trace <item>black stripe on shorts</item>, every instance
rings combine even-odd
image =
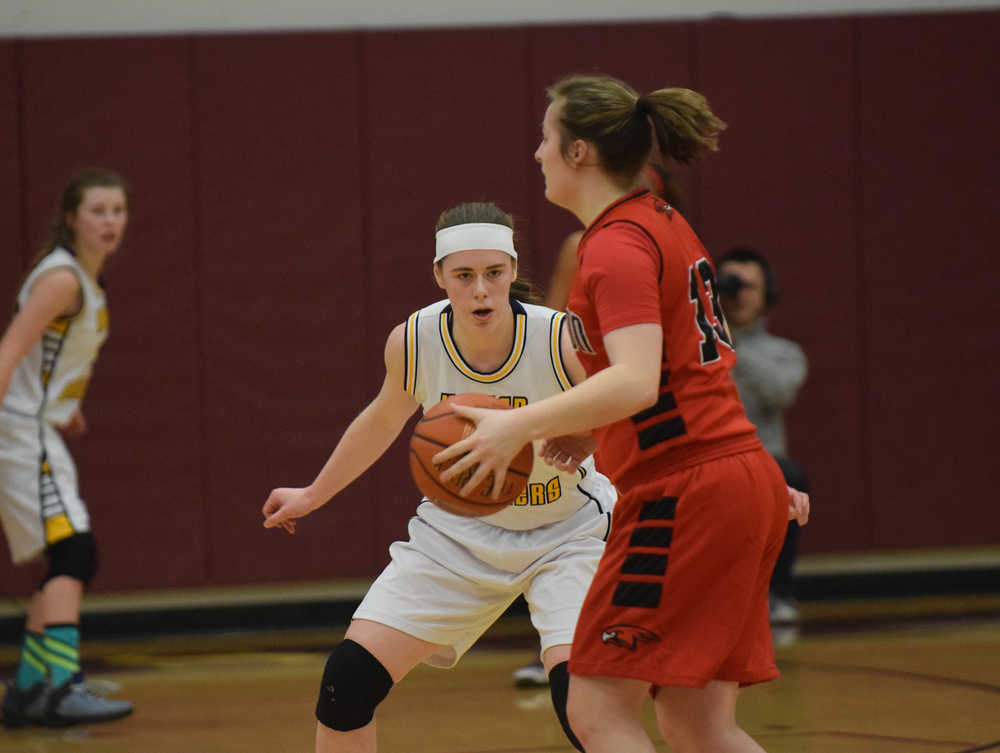
[[[616,606],[627,607],[655,608],[659,605],[662,594],[662,585],[658,583],[653,583],[629,581],[620,581],[617,586],[611,603]]]
[[[664,575],[667,567],[668,559],[668,554],[627,554],[623,565],[621,569],[621,574],[644,575]]]
[[[674,520],[676,512],[676,506],[678,501],[678,497],[665,497],[659,500],[644,502],[638,516],[638,521],[641,522],[647,520]]]
[[[656,527],[641,527],[634,530],[630,538],[629,547],[642,547],[669,548],[672,540],[673,528],[666,526],[658,526]]]

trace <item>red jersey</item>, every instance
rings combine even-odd
[[[598,430],[597,467],[623,489],[694,464],[760,447],[755,428],[747,419],[730,374],[736,359],[731,336],[716,295],[714,266],[703,246],[680,213],[644,189],[626,195],[605,209],[586,230],[578,248],[578,269],[569,298],[570,330],[574,346],[588,375],[610,366],[602,336],[621,327],[643,323],[659,323],[663,329],[662,369],[658,401],[650,408]]]

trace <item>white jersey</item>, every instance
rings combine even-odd
[[[498,369],[488,374],[475,371],[463,358],[451,333],[452,310],[448,300],[439,301],[410,315],[406,324],[404,389],[421,403],[425,412],[444,398],[454,394],[471,392],[486,393],[499,398],[513,407],[520,407],[568,389],[572,386],[561,355],[560,342],[566,314],[541,306],[521,303],[511,299],[515,320],[514,344],[508,357]],[[609,481],[595,470],[592,457],[587,458],[576,473],[561,472],[538,457],[536,444],[536,458],[526,489],[512,504],[499,512],[476,519],[509,530],[528,530],[567,519],[588,502],[602,503],[612,495]],[[470,520],[449,514],[452,519]]]
[[[56,318],[48,325],[41,339],[21,360],[13,372],[10,387],[3,400],[3,409],[19,414],[42,418],[50,424],[59,425],[67,422],[84,396],[97,355],[108,334],[108,314],[104,292],[86,272],[72,253],[64,248],[58,247],[42,259],[31,272],[19,292],[17,302],[19,310],[25,306],[32,286],[41,275],[56,268],[65,267],[75,274],[81,286],[82,308],[76,316]]]

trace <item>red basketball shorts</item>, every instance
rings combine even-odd
[[[769,581],[787,529],[788,496],[781,472],[769,454],[762,449],[704,462],[623,492],[614,511],[611,535],[577,623],[569,668],[573,674],[633,678],[659,686],[702,686],[714,679],[747,685],[777,678],[770,632],[768,610]]]

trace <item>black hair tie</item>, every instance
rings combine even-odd
[[[636,101],[634,110],[637,115],[646,116],[651,114],[653,110],[652,106],[644,96],[639,96]]]

